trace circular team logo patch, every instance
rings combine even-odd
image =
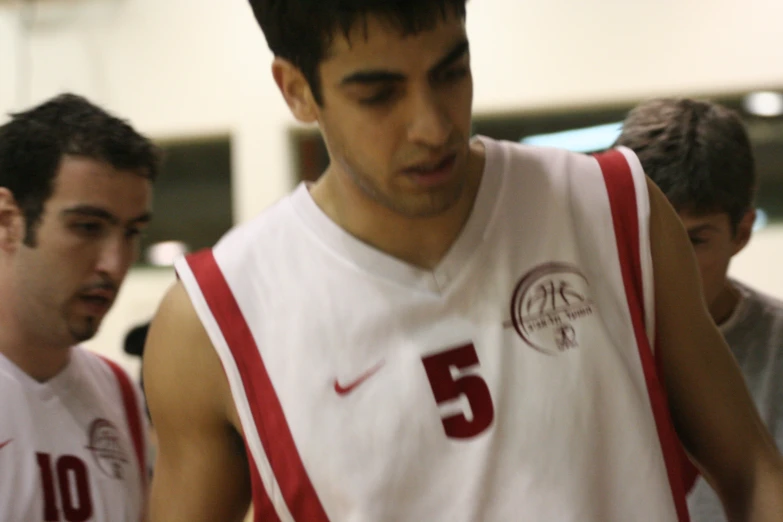
[[[89,443],[87,447],[92,454],[99,468],[110,477],[120,480],[124,478],[124,466],[128,461],[127,454],[121,440],[119,431],[114,424],[105,419],[97,418],[91,424],[89,430]]]
[[[514,329],[526,344],[538,351],[551,356],[579,347],[580,333],[580,324],[584,319],[593,315],[595,306],[589,297],[589,282],[576,266],[564,263],[546,263],[535,268],[522,277],[514,291],[511,302],[511,319]]]

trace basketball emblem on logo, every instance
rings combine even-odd
[[[87,447],[92,454],[99,468],[110,477],[120,480],[124,478],[124,466],[128,461],[127,454],[123,446],[118,429],[109,420],[98,418],[91,423],[89,430],[89,443]]]
[[[579,347],[580,322],[594,313],[594,305],[589,296],[589,284],[585,276],[575,266],[563,263],[546,263],[537,267],[522,277],[514,291],[511,302],[511,321],[515,330],[525,343],[542,353],[553,355]]]

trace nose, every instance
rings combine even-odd
[[[96,269],[101,274],[106,276],[118,286],[124,278],[132,262],[135,255],[135,250],[133,245],[120,232],[109,236],[102,243],[97,262]]]
[[[441,148],[447,145],[453,129],[453,125],[444,104],[433,90],[427,89],[414,96],[410,108],[410,121],[408,132],[410,141],[431,148]]]

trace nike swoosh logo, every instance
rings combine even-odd
[[[10,439],[4,442],[0,443],[0,450],[5,447],[5,446],[11,442],[12,442],[13,439]]]
[[[364,373],[353,381],[345,385],[341,385],[336,378],[334,382],[334,391],[340,396],[344,396],[349,394],[380,370],[386,361],[382,361]]]

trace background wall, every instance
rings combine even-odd
[[[0,115],[28,106],[65,89],[78,92],[128,118],[140,129],[157,139],[229,132],[233,137],[235,219],[244,221],[284,194],[292,185],[292,160],[287,134],[294,124],[269,75],[270,55],[245,0],[0,0]],[[708,94],[783,86],[783,51],[779,22],[783,17],[783,2],[776,0],[658,0],[651,2],[616,0],[471,0],[467,6],[476,89],[475,104],[476,113],[569,107],[630,101],[665,94]],[[139,270],[131,274],[101,333],[89,346],[117,358],[135,373],[136,363],[120,354],[122,337],[129,327],[151,316],[165,288],[174,280],[170,270]],[[783,297],[783,277],[776,268],[783,230],[766,228],[737,259],[732,273]]]

